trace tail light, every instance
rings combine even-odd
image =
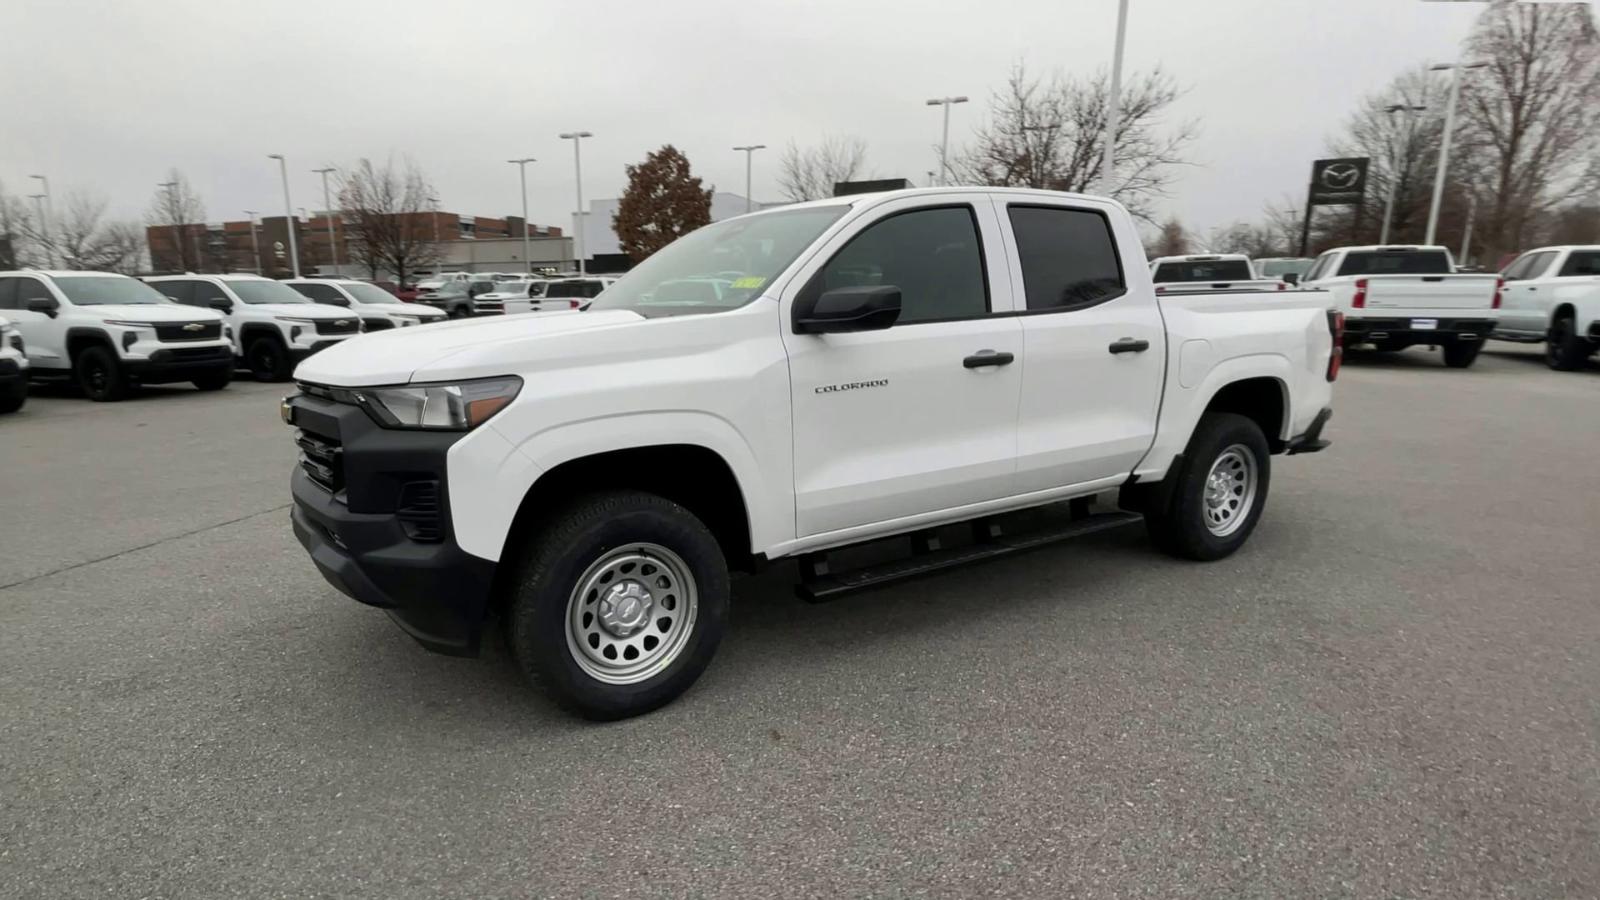
[[[1155,286],[1155,293],[1160,294],[1165,293],[1168,289],[1164,286]]]
[[[1344,314],[1335,310],[1327,312],[1327,318],[1332,344],[1326,371],[1326,381],[1331,382],[1336,380],[1342,364],[1344,325]]]
[[[1288,286],[1285,282],[1279,281],[1276,286],[1276,290],[1281,291],[1286,290]]]
[[[1355,283],[1355,292],[1352,302],[1352,308],[1365,308],[1367,296],[1368,284],[1367,279],[1358,279]]]
[[[569,309],[574,310],[579,309],[580,305],[580,301],[576,299],[570,299],[569,302]]]
[[[1497,310],[1502,308],[1503,293],[1506,282],[1504,278],[1498,278],[1496,287],[1492,302],[1491,308]]]

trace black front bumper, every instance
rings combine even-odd
[[[211,371],[223,370],[231,372],[235,361],[232,346],[163,349],[152,352],[146,360],[126,360],[121,363],[126,372],[141,383],[154,384],[190,380]]]
[[[468,554],[454,540],[449,515],[446,452],[460,434],[382,429],[359,407],[303,394],[290,399],[295,426],[320,440],[314,443],[325,460],[316,471],[325,484],[332,473],[332,490],[312,478],[303,462],[291,476],[293,530],[324,578],[341,592],[364,604],[384,608],[403,629],[429,650],[454,655],[477,655],[488,609],[496,563]],[[325,462],[329,446],[336,446],[332,468]],[[417,497],[426,495],[432,502],[419,504]]]
[[[1368,317],[1354,319],[1347,316],[1345,320],[1344,346],[1368,343],[1379,343],[1393,345],[1441,344],[1486,340],[1495,327],[1494,319],[1433,317],[1378,318]],[[1438,327],[1430,329],[1415,329],[1414,320],[1432,318]]]

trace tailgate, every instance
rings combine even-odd
[[[1367,309],[1423,309],[1488,310],[1492,308],[1498,280],[1496,275],[1387,275],[1383,276],[1365,276],[1368,285],[1366,304]]]

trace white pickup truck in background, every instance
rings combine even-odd
[[[1523,342],[1546,342],[1546,362],[1557,371],[1582,369],[1587,359],[1600,349],[1600,245],[1546,247],[1525,252],[1503,271],[1504,287],[1500,315],[1494,336],[1501,339]]]
[[[1238,254],[1163,256],[1151,262],[1151,274],[1157,294],[1203,292],[1271,291],[1285,290],[1288,286],[1284,281],[1276,279],[1257,279],[1255,267],[1247,256]]]
[[[1361,246],[1331,249],[1320,255],[1301,281],[1301,286],[1330,292],[1345,318],[1344,346],[1369,344],[1381,351],[1398,351],[1416,345],[1441,346],[1446,365],[1462,369],[1471,365],[1494,328],[1500,301],[1497,275],[1458,274],[1447,248],[1432,246]]]
[[[708,665],[729,618],[729,571],[797,557],[805,596],[817,600],[1142,519],[1156,547],[1180,557],[1212,561],[1238,550],[1256,525],[1267,499],[1273,454],[1319,451],[1342,351],[1329,295],[1311,291],[1174,296],[1157,303],[1133,218],[1113,200],[1046,191],[950,188],[854,195],[765,210],[705,226],[657,252],[578,311],[487,318],[372,334],[315,355],[297,369],[300,391],[282,404],[302,456],[291,480],[293,530],[325,578],[346,595],[385,610],[430,650],[475,655],[489,619],[499,615],[521,667],[565,704],[587,717],[616,718],[655,709],[688,688]],[[909,540],[910,556],[852,571],[831,570],[830,550],[893,537]],[[1013,534],[1002,514],[1063,502],[1068,522]],[[726,285],[700,294],[663,287],[710,279]],[[1092,513],[1091,499],[1110,492],[1123,510]]]

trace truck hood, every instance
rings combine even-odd
[[[393,303],[377,303],[361,304],[359,312],[368,312],[407,316],[430,319],[441,319],[446,317],[446,313],[433,307],[399,302]]]
[[[249,310],[267,313],[276,316],[326,321],[357,317],[356,313],[337,306],[321,304],[307,304],[287,303],[285,304],[246,304]]]
[[[456,320],[420,328],[396,329],[376,332],[326,348],[299,365],[294,374],[294,379],[332,386],[361,387],[432,380],[425,373],[430,366],[466,349],[491,354],[495,344],[523,344],[553,335],[626,326],[644,322],[645,318],[629,310],[584,312],[573,311],[537,315]],[[484,375],[503,374],[517,368],[516,360],[508,358],[499,372],[484,371]]]
[[[166,303],[144,304],[113,304],[85,306],[80,309],[91,311],[107,320],[157,323],[222,321],[222,314],[212,309]]]

